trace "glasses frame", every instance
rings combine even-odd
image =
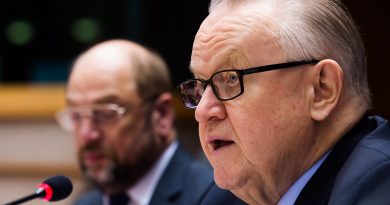
[[[93,111],[97,108],[106,108],[111,109],[111,110],[116,112],[116,119],[118,119],[122,117],[126,114],[127,110],[127,108],[123,106],[116,104],[112,103],[109,103],[105,104],[97,104],[89,106],[82,106],[66,107],[56,112],[55,117],[57,122],[60,126],[62,128],[67,131],[74,132],[75,130],[74,124],[70,116],[66,116],[68,115],[73,112],[76,112],[80,114],[81,118],[87,117],[93,119],[93,115],[94,115]]]
[[[206,89],[207,85],[211,85],[211,87],[215,96],[216,96],[218,100],[223,101],[227,101],[236,98],[244,93],[244,89],[243,78],[244,75],[269,71],[281,69],[285,69],[298,66],[310,64],[316,64],[320,61],[318,60],[303,60],[299,61],[296,61],[284,63],[267,65],[263,66],[254,67],[243,69],[231,69],[223,70],[213,73],[210,78],[206,80],[200,79],[191,79],[181,83],[176,87],[179,91],[181,98],[182,101],[186,108],[190,109],[194,109],[198,106],[190,107],[186,106],[186,104],[181,87],[186,84],[190,82],[197,81],[201,82],[204,90]],[[212,81],[213,77],[222,72],[236,72],[239,79],[240,88],[240,92],[232,97],[228,98],[221,98],[221,97],[217,95],[217,89]],[[203,92],[202,95],[200,96],[203,96]]]

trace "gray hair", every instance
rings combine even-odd
[[[273,18],[278,28],[277,34],[279,39],[276,43],[280,45],[289,60],[332,59],[339,63],[344,72],[346,88],[351,91],[354,96],[357,96],[358,102],[364,109],[368,109],[371,105],[371,97],[367,79],[367,63],[364,45],[358,28],[345,6],[338,0],[211,0],[209,10],[210,14],[221,2],[233,7],[245,4],[254,3],[266,4],[272,8]]]

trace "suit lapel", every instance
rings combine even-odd
[[[365,116],[361,121],[340,140],[334,147],[330,154],[317,171],[312,177],[301,192],[294,204],[297,205],[323,205],[327,204],[334,184],[335,179],[338,173],[345,162],[353,150],[360,140],[376,126]]]
[[[191,162],[191,158],[188,153],[183,150],[180,145],[179,145],[173,157],[169,163],[160,180],[155,190],[151,200],[150,205],[168,205],[177,204],[177,200],[182,195],[183,185],[182,181],[185,177],[185,175],[188,171]]]

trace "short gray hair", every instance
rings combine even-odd
[[[371,96],[367,80],[367,63],[364,45],[357,26],[346,7],[342,4],[340,0],[211,0],[209,10],[210,14],[217,5],[223,2],[230,6],[236,6],[251,3],[260,3],[270,5],[273,9],[275,24],[279,27],[277,33],[279,41],[278,43],[281,47],[289,60],[332,59],[339,63],[344,72],[345,80],[345,85],[357,98],[359,103],[364,109],[368,109],[371,105]]]

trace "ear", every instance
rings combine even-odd
[[[156,133],[160,136],[168,136],[172,131],[173,124],[174,120],[173,99],[173,98],[172,94],[168,93],[162,93],[164,94],[160,95],[154,103],[153,111],[152,116],[152,122],[154,126],[155,130]]]
[[[343,72],[341,68],[337,62],[333,60],[326,59],[321,61],[315,65],[313,73],[312,90],[312,96],[310,106],[311,115],[314,120],[319,121],[325,120],[331,113],[335,108],[339,101],[341,94],[343,86],[344,76]]]

